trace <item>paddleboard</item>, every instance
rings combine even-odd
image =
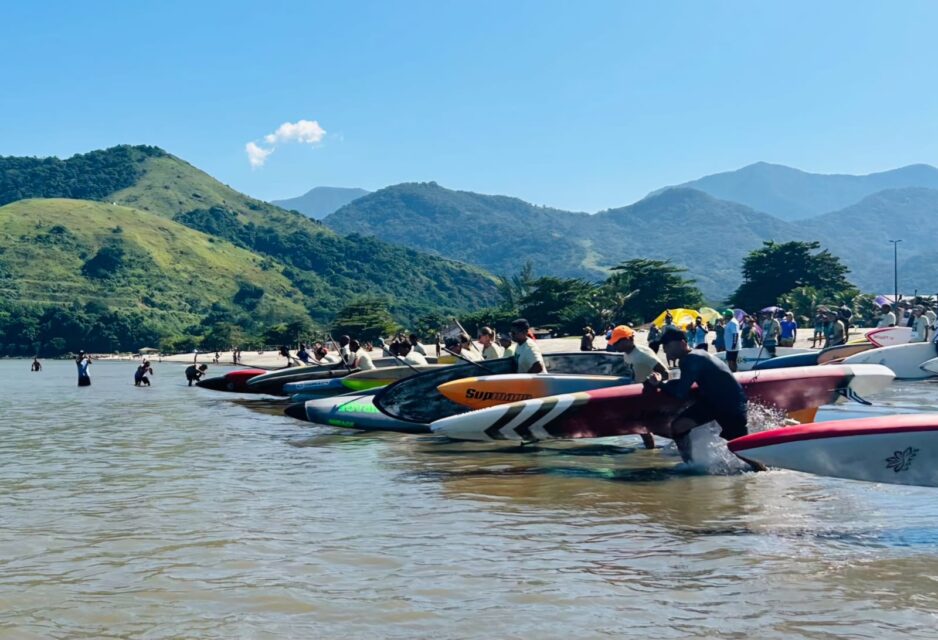
[[[440,385],[437,390],[450,401],[473,410],[496,406],[502,404],[549,396],[631,384],[633,380],[630,376],[624,377],[555,374],[509,374],[503,375],[465,378]]]
[[[361,391],[389,385],[399,380],[405,379],[422,372],[439,370],[443,365],[419,365],[411,366],[404,365],[357,372],[342,378],[340,383],[346,390]]]
[[[829,362],[837,361],[877,347],[870,342],[864,340],[863,342],[849,343],[824,349],[819,354],[817,360],[817,364],[825,364]]]
[[[814,423],[781,428],[748,435],[728,442],[729,449],[744,460],[770,466],[826,476],[893,484],[938,486],[938,414],[905,414],[870,418]]]
[[[886,366],[894,372],[897,379],[925,379],[936,374],[923,370],[920,366],[926,361],[937,356],[934,345],[930,343],[909,343],[872,349],[844,359],[842,363],[846,365],[859,364],[878,364]]]
[[[267,373],[267,370],[261,369],[244,369],[229,372],[221,376],[216,376],[209,378],[204,378],[196,382],[196,386],[213,390],[245,393],[250,391],[246,384],[247,381],[255,377]]]
[[[901,344],[906,344],[910,342],[912,331],[911,327],[904,327],[897,326],[893,327],[876,328],[869,331],[865,334],[867,340],[868,340],[877,347],[893,346]]]
[[[738,353],[737,364],[738,371],[749,371],[758,363],[771,359],[770,355],[764,348],[758,347],[748,348],[740,349]],[[781,357],[812,352],[811,349],[787,347],[776,347],[776,358]],[[725,351],[713,355],[725,361],[726,357]]]
[[[778,369],[799,366],[812,366],[817,364],[819,354],[816,350],[805,353],[801,353],[790,355],[784,355],[757,362],[751,369],[755,370]]]
[[[687,400],[679,400],[657,389],[646,388],[640,383],[511,403],[449,417],[433,422],[431,427],[434,432],[456,439],[485,441],[510,440],[527,442],[552,439],[597,438],[650,432],[667,437],[672,419],[696,399],[696,387]],[[881,366],[829,365],[737,373],[736,377],[744,387],[750,402],[786,412],[802,411],[833,403],[847,395],[869,395],[886,387],[893,378],[892,372]]]
[[[349,394],[327,399],[315,400],[291,405],[285,409],[286,415],[302,420],[324,425],[370,431],[387,431],[405,433],[430,433],[429,425],[397,420],[382,413],[374,406],[374,394]]]
[[[308,380],[283,384],[283,391],[285,394],[329,392],[334,390],[337,393],[343,393],[346,389],[342,383],[343,378],[328,378],[330,379]]]
[[[920,367],[925,371],[933,374],[938,375],[938,357],[925,361]]]
[[[384,413],[395,418],[421,423],[429,423],[436,419],[468,411],[466,407],[454,403],[436,390],[441,384],[466,377],[484,375],[496,375],[514,373],[516,366],[513,358],[502,358],[473,364],[465,363],[418,374],[391,384],[376,396],[375,405]],[[544,358],[549,373],[600,375],[623,377],[631,375],[631,369],[620,354],[607,352],[545,353]]]

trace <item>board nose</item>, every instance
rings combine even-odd
[[[300,420],[307,420],[306,407],[305,403],[295,403],[288,406],[283,412],[288,416]]]

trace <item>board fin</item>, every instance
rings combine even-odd
[[[818,406],[805,409],[787,412],[788,417],[802,424],[810,423],[814,423],[818,410]]]

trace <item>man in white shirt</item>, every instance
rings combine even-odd
[[[369,354],[360,348],[359,342],[352,338],[347,346],[352,360],[348,363],[351,368],[363,371],[372,370],[376,368]]]
[[[929,325],[927,317],[924,314],[924,308],[920,305],[913,308],[912,334],[910,342],[927,342],[928,327]]]
[[[350,345],[351,338],[347,335],[342,335],[339,339],[339,358],[347,365],[351,366],[353,358],[351,354]]]
[[[410,341],[401,341],[398,345],[398,354],[404,363],[416,366],[420,366],[427,365],[428,363],[425,357],[412,348]]]
[[[535,374],[547,372],[546,364],[539,348],[529,336],[530,325],[526,319],[516,319],[511,326],[511,337],[516,345],[514,357],[516,361],[518,373],[530,373]]]
[[[410,342],[413,351],[425,357],[429,355],[426,350],[425,346],[421,344],[418,337],[415,333],[411,333],[408,337],[408,341]]]
[[[729,368],[733,372],[737,372],[737,366],[738,354],[740,347],[741,333],[739,323],[732,310],[727,309],[723,313],[724,319],[726,320],[724,328],[724,339],[726,354],[726,362]]]
[[[636,345],[634,341],[635,331],[629,327],[621,324],[613,329],[608,344],[612,351],[622,353],[624,359],[631,369],[634,383],[643,383],[654,372],[659,373],[662,380],[666,380],[670,377],[667,369],[650,348]],[[655,445],[654,437],[650,434],[641,434],[642,441],[646,449],[653,449]]]
[[[893,313],[889,304],[883,304],[881,308],[881,315],[877,327],[879,328],[888,327],[892,327],[896,325],[896,315]]]

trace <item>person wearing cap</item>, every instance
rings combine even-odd
[[[797,330],[798,326],[797,321],[795,321],[793,312],[790,311],[785,313],[784,318],[780,323],[781,330],[780,345],[784,347],[793,347],[797,339]]]
[[[680,377],[676,380],[664,380],[658,372],[652,373],[646,382],[647,386],[679,399],[689,399],[693,384],[697,386],[697,399],[671,422],[670,433],[686,462],[690,457],[688,433],[695,428],[715,421],[721,428],[720,436],[726,440],[731,440],[748,434],[747,417],[748,401],[744,390],[726,364],[709,353],[690,349],[686,341],[686,336],[681,331],[667,331],[662,335],[661,342],[667,356],[679,361]]]
[[[610,338],[609,346],[611,351],[622,354],[625,362],[631,371],[633,382],[642,384],[652,373],[657,372],[664,381],[670,377],[667,369],[656,355],[650,348],[635,344],[635,333],[633,329],[624,325],[619,325],[614,328]],[[654,437],[650,434],[640,434],[646,450],[655,448]]]
[[[515,351],[515,345],[509,333],[498,333],[498,344],[503,348],[503,357],[514,357]]]
[[[896,326],[896,316],[893,312],[890,304],[887,303],[882,305],[880,318],[877,324],[877,328],[893,327]]]
[[[781,327],[780,323],[772,311],[765,311],[763,314],[763,321],[761,326],[762,332],[762,346],[770,357],[775,357],[779,339],[781,335]]]
[[[547,372],[546,364],[539,348],[529,336],[530,326],[526,319],[520,318],[511,323],[511,337],[516,344],[514,356],[517,366],[518,373],[528,373],[535,374]]]
[[[733,372],[737,371],[738,365],[738,354],[741,342],[741,331],[739,323],[732,310],[728,309],[723,312],[725,323],[723,330],[724,338],[724,346],[726,353],[726,362],[729,369]]]
[[[487,360],[498,359],[504,357],[504,350],[496,342],[495,332],[491,327],[485,326],[479,330],[479,336],[478,340],[482,347],[482,356],[483,360]]]
[[[78,375],[78,386],[91,386],[91,381],[88,370],[91,363],[91,358],[82,350],[80,350],[76,358],[77,371]]]
[[[912,334],[909,342],[927,342],[928,326],[928,320],[924,313],[924,307],[920,305],[916,305],[912,311],[913,318],[912,327]]]

